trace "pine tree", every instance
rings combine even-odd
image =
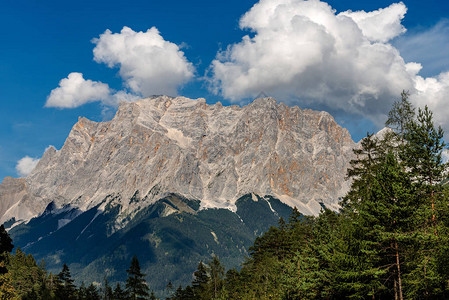
[[[225,271],[223,266],[216,255],[213,255],[212,259],[211,260],[208,265],[208,267],[210,275],[210,279],[211,287],[213,298],[214,299],[218,298],[219,293],[220,293],[222,288],[224,275],[224,271]]]
[[[17,300],[21,299],[14,287],[13,287],[10,273],[6,273],[4,274],[0,274],[0,299],[3,300]],[[0,262],[0,266],[4,266],[4,262]]]
[[[193,273],[194,277],[193,281],[192,282],[192,289],[194,294],[197,298],[198,299],[206,299],[207,297],[207,289],[209,281],[209,277],[207,273],[207,270],[204,264],[203,264],[201,260],[198,265],[197,270]]]
[[[126,272],[128,273],[128,277],[126,281],[126,289],[129,296],[132,300],[143,299],[149,296],[149,289],[146,282],[144,278],[145,274],[141,273],[139,262],[137,256],[133,256],[130,267]]]
[[[113,293],[113,299],[116,300],[126,300],[128,297],[126,291],[122,289],[120,283],[117,283]]]
[[[71,278],[70,269],[64,262],[62,271],[58,274],[57,279],[56,285],[55,298],[58,300],[75,300],[77,297],[77,291],[75,286],[73,282],[75,281]]]
[[[150,300],[156,300],[157,299],[155,295],[153,290],[151,290],[150,296]]]
[[[109,284],[108,280],[106,276],[104,276],[104,281],[103,279],[104,285],[104,286],[102,290],[103,298],[103,300],[112,300],[113,298],[113,293],[112,289]]]
[[[399,141],[404,141],[404,136],[407,132],[409,128],[410,123],[413,122],[415,114],[415,108],[408,99],[410,93],[402,90],[401,96],[401,100],[394,102],[393,107],[388,114],[388,118],[385,125],[390,128],[398,135]]]
[[[3,224],[1,225],[0,226],[0,263],[5,261],[6,255],[12,251],[13,247],[12,240],[9,235],[6,231]],[[0,275],[6,273],[7,271],[5,264],[4,264],[0,266]]]
[[[201,299],[196,296],[192,287],[188,285],[184,290],[181,285],[179,285],[174,294],[170,299],[175,300],[196,300]],[[210,296],[209,298],[206,299],[210,299]]]
[[[47,273],[44,268],[44,265],[39,266],[31,255],[27,255],[18,247],[15,252],[15,254],[9,254],[7,257],[7,268],[11,275],[12,283],[18,294],[23,299],[43,299],[49,292],[47,286]]]
[[[352,248],[346,249],[349,256],[347,260],[352,262],[342,269],[340,276],[344,277],[343,283],[347,282],[346,288],[358,295],[388,295],[390,291],[394,291],[393,296],[403,300],[403,292],[402,285],[403,277],[401,271],[404,255],[404,251],[412,238],[410,234],[413,230],[411,226],[417,206],[414,188],[410,176],[406,173],[393,149],[373,136],[368,135],[362,143],[362,148],[355,151],[359,158],[352,162],[352,169],[348,170],[348,175],[353,178],[352,188],[344,200],[344,212],[352,221],[352,230],[349,230],[347,240],[353,244]]]
[[[446,145],[442,142],[443,130],[433,125],[432,114],[428,108],[420,109],[415,120],[413,106],[407,101],[408,94],[403,92],[401,102],[397,102],[390,113],[387,123],[393,129],[393,133],[380,140],[371,135],[363,140],[361,149],[354,151],[357,157],[348,173],[353,180],[351,189],[343,202],[344,212],[352,223],[347,232],[349,236],[345,239],[351,242],[355,247],[345,249],[349,256],[346,260],[352,262],[343,267],[340,275],[343,279],[342,283],[347,289],[367,295],[389,295],[389,290],[396,299],[430,297],[440,296],[443,292],[444,282],[439,271],[437,260],[444,264],[446,260],[436,254],[446,244],[437,240],[446,241],[447,230],[441,225],[447,209],[447,198],[442,197],[443,186],[439,184],[445,177],[446,165],[442,163],[441,153]]]
[[[98,290],[96,286],[91,283],[86,289],[86,300],[100,300],[101,298],[98,292]],[[111,296],[109,299],[113,299]]]
[[[87,295],[86,293],[86,289],[84,281],[83,281],[80,286],[78,290],[78,300],[85,300]]]
[[[443,198],[443,187],[440,183],[445,179],[447,166],[442,159],[442,152],[446,145],[443,141],[443,130],[434,126],[432,113],[427,106],[423,109],[419,109],[417,119],[409,124],[409,131],[404,136],[406,143],[404,150],[404,163],[409,172],[417,191],[419,205],[416,211],[415,223],[416,239],[413,245],[408,274],[406,278],[407,286],[406,292],[408,297],[413,298],[435,296],[444,292],[441,288],[443,282],[437,261],[437,254],[447,236],[447,232],[443,229],[439,229],[442,223],[442,215],[448,205],[447,198]]]

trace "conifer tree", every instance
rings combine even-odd
[[[362,143],[362,148],[355,151],[359,158],[352,162],[352,167],[347,173],[354,180],[350,191],[344,200],[344,213],[348,215],[352,221],[352,231],[347,232],[353,235],[346,238],[353,244],[352,248],[346,250],[353,263],[342,269],[341,276],[346,279],[347,287],[354,293],[360,295],[388,295],[389,291],[394,291],[392,296],[403,299],[401,266],[403,262],[404,251],[410,241],[411,223],[416,210],[416,204],[411,178],[401,166],[397,156],[391,147],[369,134]]]
[[[59,274],[58,273],[56,285],[55,298],[58,300],[75,300],[77,297],[77,290],[73,282],[75,281],[71,278],[70,269],[64,262],[62,270]]]
[[[212,259],[211,260],[208,265],[208,267],[210,275],[211,290],[211,294],[213,297],[213,299],[217,298],[221,290],[223,283],[224,271],[225,271],[223,266],[216,255],[213,255]]]
[[[126,300],[128,298],[127,295],[126,291],[122,289],[120,283],[117,283],[113,293],[113,299],[116,300]]]
[[[103,300],[112,300],[113,298],[113,293],[112,289],[109,284],[108,280],[106,276],[104,276],[103,283],[104,281],[104,286],[102,290],[103,298]]]
[[[150,300],[156,300],[157,299],[155,295],[153,290],[151,290],[150,296]]]
[[[7,253],[11,252],[13,248],[12,240],[9,235],[6,231],[3,224],[1,225],[0,226],[0,263],[5,261]],[[5,273],[7,272],[6,265],[4,264],[0,266],[0,275]]]
[[[78,290],[78,300],[85,300],[86,298],[86,289],[84,281],[83,280]]]
[[[437,256],[438,250],[443,247],[443,243],[448,233],[443,228],[439,229],[442,223],[442,218],[448,204],[447,198],[443,198],[443,185],[440,184],[446,176],[447,164],[443,163],[442,152],[446,145],[443,141],[443,130],[434,126],[432,113],[427,106],[423,109],[419,109],[416,120],[409,124],[409,130],[405,136],[406,144],[404,148],[404,163],[409,172],[417,191],[418,206],[416,210],[415,225],[416,239],[411,248],[412,250],[408,274],[406,278],[407,286],[406,292],[408,297],[412,298],[425,297],[442,293],[441,285],[444,280],[438,270]]]
[[[126,281],[126,289],[130,299],[136,300],[139,299],[144,299],[149,296],[149,289],[146,282],[144,278],[145,274],[141,273],[139,262],[137,256],[133,256],[130,267],[126,272],[128,273],[128,277]]]
[[[31,254],[26,255],[18,246],[14,254],[9,254],[7,257],[7,268],[11,275],[12,283],[21,299],[45,299],[44,297],[50,293],[47,287],[47,274],[44,268],[44,265],[39,266]]]
[[[98,292],[98,290],[96,286],[92,283],[86,288],[86,300],[100,300],[101,298]],[[114,299],[111,297],[109,297],[110,300]]]
[[[405,135],[408,131],[410,123],[413,122],[415,114],[415,109],[411,102],[408,99],[410,94],[406,91],[402,91],[401,96],[401,100],[394,102],[392,109],[388,112],[388,118],[385,125],[393,130],[397,134],[399,141],[403,141]]]
[[[4,274],[0,274],[0,299],[3,300],[17,300],[21,299],[17,292],[13,286],[12,283],[11,275],[10,273],[6,273]],[[4,266],[4,262],[0,262],[0,266]]]
[[[194,277],[193,281],[192,282],[192,289],[195,296],[199,299],[206,299],[207,297],[207,289],[209,281],[209,277],[207,273],[207,270],[205,266],[201,260],[198,265],[197,270],[193,273]]]

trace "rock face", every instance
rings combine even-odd
[[[73,127],[63,147],[59,150],[52,148],[48,149],[32,173],[25,179],[5,179],[0,186],[0,223],[13,219],[26,220],[43,212],[46,206],[52,201],[59,207],[69,205],[84,211],[100,204],[109,195],[120,195],[121,199],[130,199],[123,204],[117,226],[143,208],[153,203],[168,193],[177,193],[187,198],[199,200],[203,209],[213,207],[235,209],[235,201],[244,194],[272,195],[291,206],[296,206],[303,214],[318,214],[321,203],[331,208],[338,208],[338,199],[348,190],[349,184],[344,178],[355,145],[346,129],[340,127],[328,113],[309,110],[278,104],[274,98],[260,98],[243,107],[236,106],[208,105],[203,98],[194,100],[182,97],[173,98],[162,96],[121,104],[115,116],[111,121],[97,123],[81,117]]]

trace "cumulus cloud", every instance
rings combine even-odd
[[[29,175],[33,170],[35,168],[39,161],[39,159],[34,158],[27,156],[25,156],[17,162],[16,169],[17,173],[22,177],[25,177]]]
[[[407,9],[402,2],[371,12],[343,12],[338,14],[328,3],[317,1],[289,0],[261,0],[250,9],[240,20],[240,27],[253,32],[243,37],[241,42],[231,45],[224,51],[219,52],[210,67],[212,90],[235,102],[246,97],[253,97],[263,91],[276,97],[302,105],[314,105],[326,108],[364,115],[379,123],[383,122],[385,114],[393,100],[404,90],[414,91],[414,77],[420,69],[420,64],[405,63],[398,50],[388,42],[405,31],[401,21]]]
[[[365,37],[371,41],[385,43],[406,31],[405,27],[401,23],[401,21],[404,17],[407,11],[407,9],[401,1],[400,3],[395,3],[384,9],[380,9],[371,12],[359,11],[354,12],[350,11],[343,12],[338,15],[343,16],[347,16],[355,21]]]
[[[61,80],[58,87],[52,90],[47,99],[45,106],[47,107],[74,108],[90,102],[99,101],[105,105],[110,105],[114,106],[118,104],[120,100],[127,101],[133,101],[137,99],[137,96],[129,94],[124,91],[120,91],[116,93],[107,84],[97,81],[88,80],[84,79],[82,73],[73,72],[68,75],[68,77]]]
[[[119,67],[119,73],[129,89],[135,93],[145,96],[160,94],[173,95],[177,95],[178,87],[192,79],[194,75],[194,67],[185,57],[179,46],[166,40],[162,37],[157,29],[153,27],[145,32],[135,32],[131,28],[124,26],[120,33],[113,33],[109,30],[107,30],[97,38],[92,41],[96,45],[93,51],[94,55],[94,60],[99,63],[105,63],[109,68]]]
[[[420,76],[415,76],[415,84],[416,92],[411,95],[411,100],[417,107],[424,107],[426,104],[434,113],[434,117],[435,123],[443,128],[445,132],[449,132],[449,124],[447,117],[449,114],[449,72],[444,72],[436,76],[424,78]]]
[[[73,72],[68,75],[68,77],[63,79],[59,82],[59,87],[52,90],[46,101],[46,106],[49,107],[72,108],[77,107],[86,103],[96,101],[106,101],[110,96],[110,89],[108,85],[100,82],[89,80],[85,80],[82,73]]]

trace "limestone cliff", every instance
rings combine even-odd
[[[74,126],[60,151],[50,147],[31,174],[26,179],[5,179],[0,186],[0,223],[13,218],[26,220],[43,212],[47,204],[53,201],[58,206],[69,205],[85,210],[99,204],[109,195],[120,194],[121,199],[130,199],[122,203],[122,215],[130,216],[168,193],[177,193],[191,199],[200,200],[203,208],[216,207],[234,209],[236,200],[241,196],[250,193],[275,196],[288,205],[295,206],[305,214],[318,214],[322,203],[331,208],[337,208],[339,198],[348,190],[349,184],[344,178],[355,145],[346,129],[340,127],[328,113],[286,106],[272,98],[260,98],[243,107],[236,106],[208,105],[203,98],[194,100],[182,97],[174,98],[163,96],[132,102],[121,103],[115,116],[111,121],[97,123],[81,117]]]

